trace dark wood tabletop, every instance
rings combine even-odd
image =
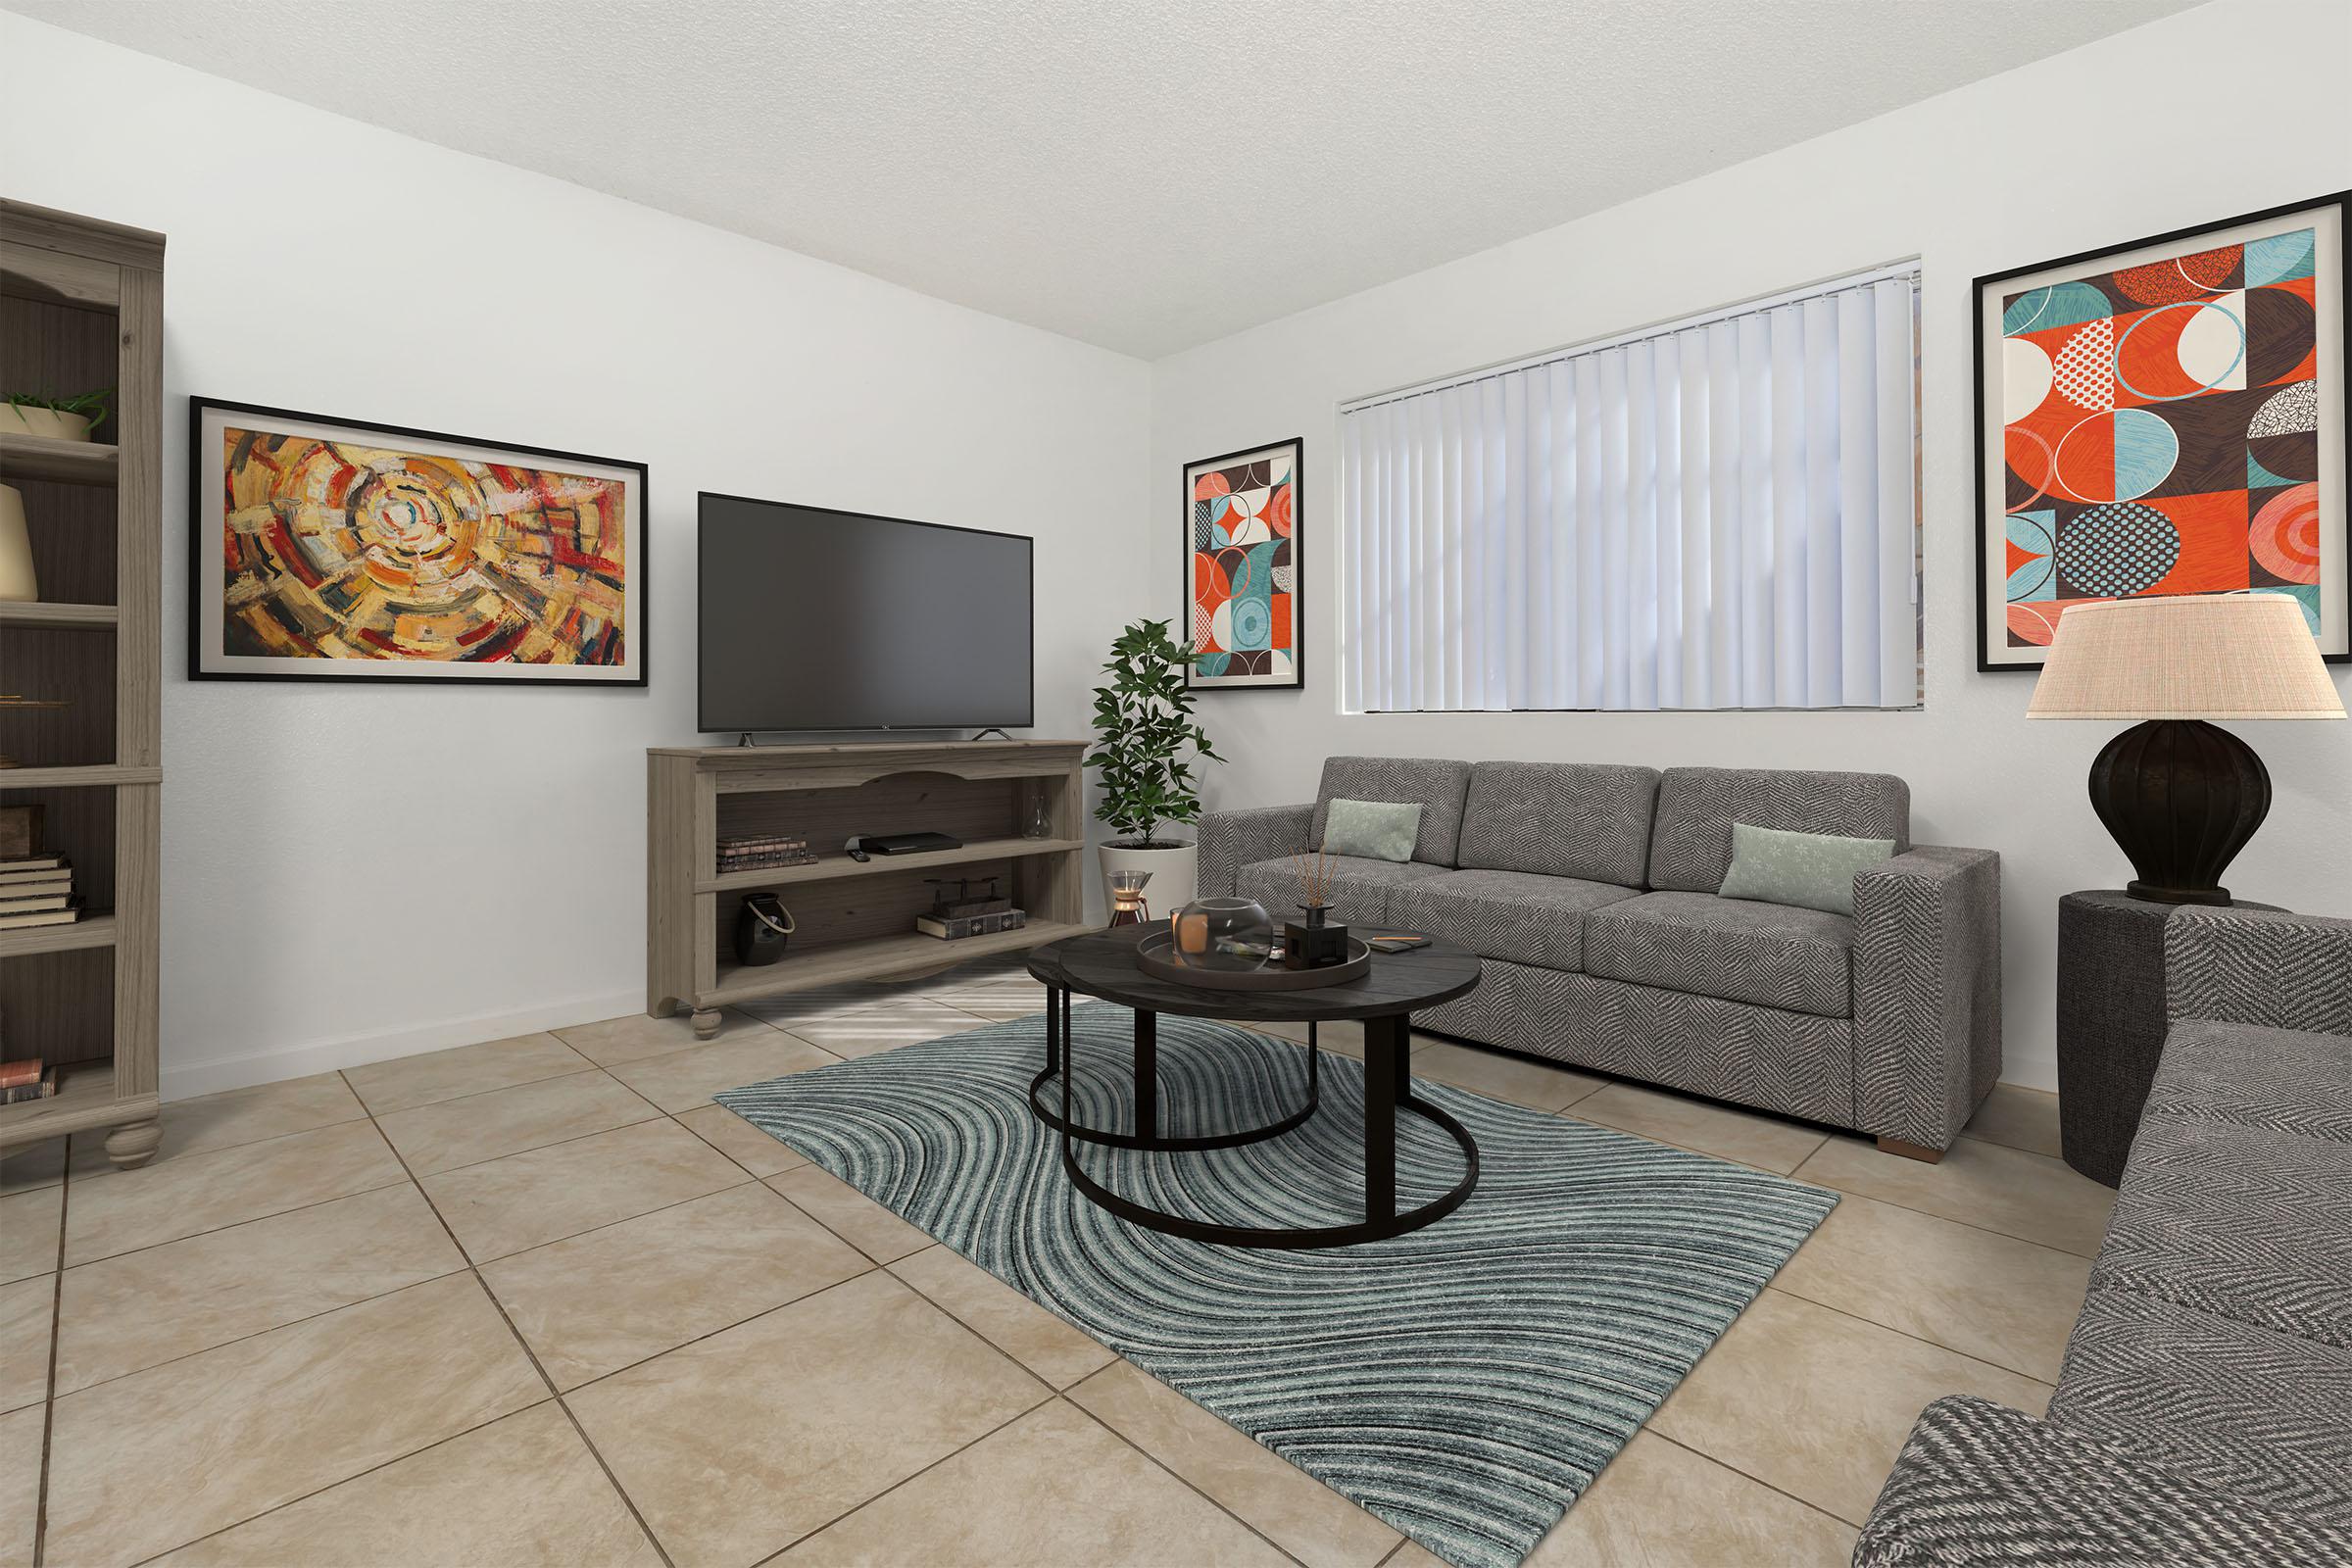
[[[1374,954],[1369,972],[1358,979],[1317,989],[1282,991],[1234,991],[1192,986],[1144,973],[1135,962],[1134,952],[1146,935],[1165,930],[1165,923],[1153,921],[1070,937],[1030,952],[1026,968],[1038,980],[1150,1012],[1274,1022],[1303,1022],[1380,1017],[1431,1007],[1468,993],[1480,982],[1479,958],[1465,949],[1442,940],[1404,954]]]

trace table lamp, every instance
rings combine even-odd
[[[2219,877],[2265,818],[2273,796],[2268,771],[2250,747],[2208,719],[2338,719],[2346,717],[2297,600],[2279,594],[2214,594],[2150,597],[2078,605],[2063,612],[2031,701],[2029,719],[2141,719],[2108,743],[2092,762],[2087,785],[2092,806],[2138,874],[2126,891],[2135,898],[2175,904],[2229,905],[2230,900]]]

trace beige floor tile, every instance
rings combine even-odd
[[[1964,1130],[1964,1136],[2054,1157],[2062,1156],[2057,1095],[2005,1082],[1995,1086]]]
[[[1364,1049],[1362,1024],[1354,1020],[1338,1020],[1320,1024],[1316,1030],[1317,1043],[1323,1051],[1361,1060]],[[1284,1022],[1233,1020],[1235,1026],[1290,1040],[1300,1045],[1307,1043],[1308,1025]]]
[[[669,1054],[620,1065],[612,1070],[614,1076],[665,1111],[678,1112],[707,1102],[718,1092],[836,1063],[840,1058],[790,1035],[768,1029],[756,1036],[748,1032],[738,1039],[717,1041],[692,1051]]]
[[[1382,1564],[1380,1568],[1451,1568],[1443,1559],[1430,1552],[1416,1542],[1407,1540]]]
[[[1068,1396],[1154,1458],[1311,1568],[1365,1568],[1380,1561],[1399,1540],[1397,1532],[1210,1412],[1122,1359],[1078,1385]]]
[[[1084,1564],[1091,1568],[1159,1568],[1179,1562],[1194,1568],[1221,1565],[1282,1565],[1289,1559],[1243,1525],[1068,1404],[1058,1400],[1029,1413],[832,1525],[773,1560],[778,1568],[816,1568],[820,1565],[957,1564],[965,1568],[1026,1568],[1040,1564]]]
[[[885,1272],[877,1270],[593,1383],[567,1396],[584,1429],[679,1568],[755,1563],[1050,1396],[1050,1390]]]
[[[1936,1165],[1884,1153],[1871,1143],[1841,1135],[1833,1137],[1793,1174],[1799,1179],[1919,1209],[2087,1256],[2096,1255],[2117,1194],[2084,1177],[2056,1159],[1972,1139],[1959,1139]]]
[[[208,1152],[160,1160],[146,1167],[74,1182],[67,1225],[66,1258],[70,1266],[405,1181],[399,1160],[370,1122],[358,1120]]]
[[[0,1288],[0,1413],[34,1404],[47,1397],[57,1278],[40,1274]]]
[[[891,1263],[892,1272],[1055,1388],[1066,1388],[1115,1359],[1115,1352],[944,1245],[936,1245]]]
[[[602,1071],[586,1071],[424,1105],[380,1116],[377,1125],[417,1177],[651,1119],[662,1113],[648,1102]]]
[[[1792,1170],[1822,1145],[1826,1135],[1818,1128],[1684,1096],[1619,1083],[1609,1083],[1594,1093],[1573,1102],[1567,1113],[1577,1118],[1632,1132],[1665,1143],[1785,1174]]]
[[[61,1397],[53,1403],[47,1556],[54,1562],[86,1565],[137,1562],[541,1400],[547,1390],[473,1276],[460,1273]]]
[[[56,1185],[62,1181],[66,1167],[69,1139],[61,1137],[16,1148],[0,1155],[0,1198]]]
[[[1947,1395],[1975,1395],[2039,1414],[2051,1391],[2046,1385],[1769,1289],[1730,1328],[1648,1422],[1659,1434],[1858,1526],[1865,1518],[1911,1426],[1926,1403]]]
[[[828,1228],[878,1262],[889,1263],[933,1245],[933,1238],[862,1193],[814,1165],[805,1165],[768,1179],[768,1184]]]
[[[1736,1564],[1770,1564],[1777,1568],[1847,1568],[1858,1535],[1854,1528],[1644,1430],[1638,1433],[1526,1560],[1526,1568],[1716,1568]]]
[[[59,1232],[63,1209],[63,1189],[54,1185],[0,1198],[0,1285],[42,1273],[53,1272],[59,1267]]]
[[[666,1117],[425,1177],[420,1186],[469,1255],[477,1264],[744,1183],[744,1170]]]
[[[756,1000],[739,1004],[743,1012],[788,1032],[796,1032],[799,1023],[837,1016],[909,994],[909,989],[867,982],[857,982],[814,989],[778,997]]]
[[[414,1184],[402,1183],[70,1268],[65,1277],[57,1376],[60,1395],[387,1294],[466,1267],[466,1260]]]
[[[386,1568],[390,1565],[495,1564],[503,1568],[659,1568],[661,1557],[560,1406],[551,1400],[493,1422],[156,1559],[157,1568],[251,1568],[263,1565],[299,1565],[303,1568]]]
[[[339,1073],[330,1072],[171,1102],[163,1106],[160,1119],[165,1139],[158,1158],[171,1158],[265,1140],[365,1117],[368,1113]]]
[[[2092,1264],[2079,1255],[1861,1197],[1847,1196],[1775,1278],[1774,1287],[2043,1381],[2054,1383],[2072,1326],[2082,1307]]]
[[[610,1066],[755,1035],[771,1027],[758,1018],[734,1008],[720,1008],[720,1031],[708,1042],[696,1039],[687,1010],[665,1019],[638,1013],[552,1031],[564,1042],[597,1064]]]
[[[805,1157],[789,1146],[724,1106],[711,1102],[676,1113],[677,1120],[755,1176],[765,1177],[808,1163]]]
[[[1603,1087],[1608,1080],[1536,1059],[1449,1042],[1433,1042],[1413,1052],[1411,1069],[1414,1077],[1442,1082],[1540,1110],[1554,1111],[1567,1107]]]
[[[488,1263],[482,1275],[560,1391],[572,1388],[864,1272],[873,1264],[769,1189],[751,1183]]]
[[[0,1416],[0,1563],[27,1565],[34,1561],[44,1436],[48,1412],[44,1405],[34,1404]]]
[[[792,1026],[794,1033],[840,1057],[862,1056],[985,1027],[986,1020],[942,1003],[919,997],[905,997],[836,1016],[809,1019]]]
[[[583,1070],[594,1064],[551,1033],[538,1033],[381,1061],[344,1070],[346,1079],[370,1111],[378,1114]]]
[[[1044,1012],[1046,988],[1023,968],[999,968],[983,974],[951,973],[925,989],[924,994],[931,999],[988,1019],[1010,1020]]]

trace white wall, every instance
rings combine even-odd
[[[693,743],[694,495],[707,488],[1030,533],[1039,538],[1038,734],[1081,734],[1100,649],[1146,595],[1135,541],[1149,507],[1147,366],[567,184],[416,142],[10,15],[0,16],[0,181],[10,196],[167,232],[163,1088],[169,1098],[642,1007],[644,746]],[[186,403],[190,393],[648,463],[652,686],[643,692],[192,683],[184,680]]]
[[[2007,1072],[2011,1080],[2053,1086],[2056,899],[2072,889],[2121,885],[2131,872],[2085,804],[2089,760],[2119,725],[2024,722],[2031,676],[1975,672],[1970,280],[1977,275],[2352,186],[2352,106],[2340,79],[2352,50],[2352,9],[2335,0],[2224,0],[1627,205],[1159,362],[1154,370],[1152,588],[1162,611],[1180,612],[1180,465],[1190,460],[1296,434],[1306,438],[1307,689],[1213,696],[1200,709],[1229,765],[1211,777],[1212,807],[1307,799],[1325,754],[1355,753],[1890,770],[1912,782],[1916,838],[1997,849],[2004,856]],[[1337,703],[1336,406],[1346,400],[1914,255],[1923,258],[1924,455],[1928,688],[1925,711],[1899,713],[1340,715]],[[2352,914],[2352,724],[2248,723],[2240,730],[2271,766],[2277,795],[2270,821],[2227,877],[2239,896],[2310,910]]]

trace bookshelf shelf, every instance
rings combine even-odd
[[[919,974],[977,957],[1033,949],[1088,930],[1078,922],[1035,921],[1019,929],[949,942],[918,933],[862,939],[815,947],[771,965],[748,967],[721,961],[711,988],[700,996],[704,1005],[714,1006],[826,987],[854,980]]]
[[[0,384],[74,392],[114,387],[108,444],[0,432],[0,480],[25,484],[25,514],[45,602],[0,604],[0,655],[25,694],[69,701],[67,710],[11,728],[4,740],[33,765],[0,768],[0,808],[34,808],[35,850],[64,856],[74,868],[73,892],[92,906],[74,923],[0,930],[0,1014],[11,1057],[37,1057],[61,1069],[58,1096],[0,1107],[0,1150],[81,1130],[108,1128],[107,1154],[123,1169],[146,1163],[162,1142],[158,1116],[158,950],[161,793],[163,327],[164,235],[0,198]]]
[[[1084,850],[1084,840],[1056,839],[999,838],[968,842],[957,850],[874,858],[862,863],[841,854],[821,856],[814,863],[719,874],[697,883],[697,892],[750,890],[949,867]]]

